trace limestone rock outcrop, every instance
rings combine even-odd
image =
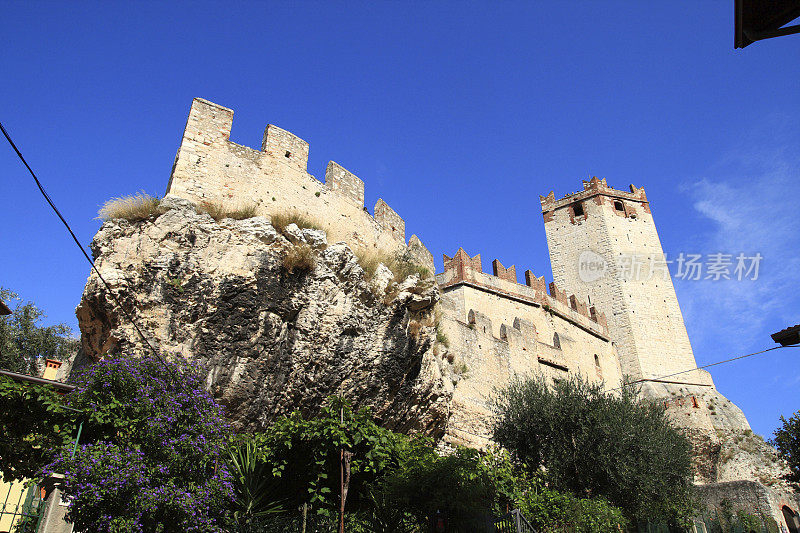
[[[165,213],[141,222],[106,221],[91,243],[97,267],[119,300],[132,311],[150,344],[166,356],[187,358],[206,378],[207,384],[237,427],[263,427],[279,416],[298,408],[307,414],[315,412],[330,394],[342,394],[359,406],[371,406],[380,423],[394,430],[440,436],[446,425],[453,385],[445,361],[433,355],[436,338],[434,306],[440,298],[437,283],[412,276],[396,282],[382,264],[371,281],[346,243],[327,244],[325,232],[290,225],[280,234],[265,217],[216,221],[207,214],[198,214],[193,203],[169,196],[160,204]],[[84,354],[94,360],[119,352],[143,352],[148,348],[93,273],[89,278],[77,311]],[[295,267],[284,263],[292,247],[304,247],[308,256]]]

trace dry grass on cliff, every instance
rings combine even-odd
[[[132,222],[144,220],[164,213],[163,209],[160,205],[161,199],[149,195],[143,191],[136,194],[127,196],[113,198],[105,202],[98,212],[98,218],[104,221],[122,219]]]
[[[241,204],[233,205],[220,202],[203,202],[196,207],[198,213],[202,214],[204,213],[208,214],[216,221],[220,221],[226,218],[241,220],[255,217],[257,213],[257,209],[255,204]]]
[[[309,245],[303,244],[297,244],[289,247],[285,252],[283,259],[283,267],[291,274],[298,272],[304,272],[312,270],[316,264],[316,258],[313,250]]]
[[[374,250],[366,250],[362,248],[355,248],[353,251],[357,258],[360,265],[364,271],[367,280],[371,280],[374,276],[379,264],[383,264],[393,272],[395,282],[401,282],[411,275],[416,274],[422,279],[426,279],[432,276],[430,271],[426,268],[412,261],[400,256],[384,253]]]
[[[307,215],[296,211],[286,211],[271,215],[271,224],[278,232],[284,234],[287,226],[294,223],[301,229],[323,229],[321,224],[318,221]]]

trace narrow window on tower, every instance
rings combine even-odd
[[[575,217],[584,216],[584,212],[583,207],[581,203],[576,203],[572,205],[573,212]]]
[[[615,210],[622,212],[624,212],[624,206],[622,202],[618,200],[616,201],[614,201],[614,206]]]

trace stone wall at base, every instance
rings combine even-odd
[[[789,531],[782,509],[785,505],[796,513],[800,502],[795,494],[774,490],[756,481],[744,480],[700,485],[696,487],[703,506],[710,509],[721,508],[728,505],[735,510],[740,509],[752,514],[768,516],[777,522],[782,531]]]

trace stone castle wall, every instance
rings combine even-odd
[[[167,193],[199,203],[208,202],[227,204],[234,207],[255,204],[258,214],[270,216],[277,213],[294,211],[305,215],[319,222],[333,239],[341,239],[364,250],[392,254],[408,254],[433,272],[433,257],[415,235],[405,244],[405,221],[381,198],[376,204],[373,217],[364,206],[364,182],[333,160],[327,166],[324,184],[307,172],[309,149],[308,143],[289,132],[272,125],[267,126],[260,151],[229,141],[234,111],[199,98],[193,101],[182,140],[172,171]]]
[[[607,186],[606,181],[595,178],[584,183],[584,190],[556,200],[553,193],[540,198],[555,282],[566,290],[586,299],[607,313],[610,334],[617,344],[623,371],[636,379],[653,379],[696,367],[696,363],[644,189],[631,186],[630,192],[618,191]],[[681,383],[712,384],[707,373],[692,372],[666,378]],[[590,265],[599,261],[606,262],[603,271],[589,270]]]
[[[591,382],[604,382],[609,389],[621,385],[622,375],[616,351],[608,334],[603,314],[561,291],[551,283],[551,294],[547,294],[544,278],[534,276],[529,270],[525,274],[527,285],[517,284],[515,267],[506,268],[498,261],[493,262],[494,276],[483,272],[479,256],[471,257],[461,249],[452,258],[444,256],[445,271],[436,277],[443,293],[441,304],[443,314],[440,326],[448,338],[451,352],[466,371],[454,390],[446,440],[453,444],[484,446],[489,442],[492,400],[496,389],[501,389],[516,376],[540,374],[553,379],[563,378],[571,374],[579,374]]]

